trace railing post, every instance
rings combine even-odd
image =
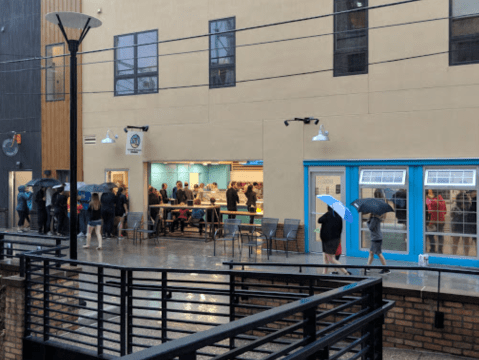
[[[229,298],[230,306],[230,322],[231,322],[235,321],[235,304],[236,300],[235,291],[235,275],[234,273],[230,273],[230,300]],[[234,336],[229,338],[229,345],[230,349],[234,349],[235,347],[235,338]]]
[[[126,333],[126,323],[127,309],[126,286],[127,279],[126,276],[126,270],[121,270],[120,298],[120,352],[121,356],[126,355],[127,344]]]
[[[370,333],[366,343],[362,343],[362,349],[369,345],[369,348],[364,359],[371,360],[382,360],[382,328],[384,321],[384,315],[379,318],[366,325],[362,330],[362,337],[368,333]],[[382,303],[382,283],[379,283],[364,290],[363,296],[367,296],[367,300],[363,301],[362,308],[364,309],[369,307],[369,313],[381,307]]]
[[[182,355],[179,356],[179,360],[195,360],[197,359],[196,352],[195,350],[194,352]]]
[[[49,297],[50,299],[49,292],[50,289],[49,284],[49,267],[50,263],[49,260],[44,260],[43,269],[43,341],[49,341],[49,322],[50,324],[49,315]]]
[[[97,338],[98,336],[97,343],[97,354],[100,358],[103,354],[103,344],[104,346],[103,338],[104,314],[103,310],[104,292],[104,269],[102,266],[98,266],[98,286],[97,290],[98,294],[98,301],[97,305],[98,319]]]
[[[26,276],[25,275],[25,258],[23,254],[21,254],[19,259],[20,261],[20,277]]]
[[[303,312],[303,319],[305,323],[303,326],[303,339],[308,339],[307,342],[309,344],[314,342],[317,340],[316,321],[317,306],[308,309]],[[318,354],[314,354],[306,358],[305,360],[316,360]],[[329,355],[328,357],[320,359],[329,359]]]
[[[130,354],[133,352],[133,301],[132,297],[133,293],[132,287],[133,283],[133,275],[131,270],[128,270],[127,273],[127,325],[127,353]]]
[[[2,233],[0,236],[0,261],[5,259],[4,252],[5,251],[4,244],[4,236]]]
[[[31,335],[30,330],[29,332],[30,326],[30,317],[29,312],[31,311],[30,306],[30,282],[31,278],[30,269],[30,260],[27,256],[27,258],[25,258],[25,291],[25,314],[24,337],[27,337]]]
[[[61,251],[62,250],[58,249],[55,252],[55,257],[59,258],[60,260],[61,256]],[[61,239],[57,238],[56,241],[56,246],[57,248],[61,247]],[[57,262],[56,265],[56,267],[61,267],[61,263],[59,262]]]
[[[167,340],[167,285],[167,272],[163,270],[161,279],[162,283],[161,305],[161,335],[162,343],[165,343]]]
[[[435,316],[434,327],[440,329],[444,328],[444,312],[439,312],[440,306],[440,298],[441,278],[441,271],[439,271],[438,274],[438,280],[437,299],[437,309],[435,313]]]

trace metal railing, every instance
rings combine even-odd
[[[299,274],[277,274],[268,272],[195,270],[136,268],[69,260],[25,253],[26,279],[26,292],[25,341],[40,344],[48,341],[49,346],[74,346],[78,353],[87,351],[97,357],[125,356],[125,359],[192,359],[196,356],[219,359],[247,359],[257,356],[272,359],[284,356],[289,359],[307,359],[310,354],[331,352],[333,359],[349,353],[353,360],[365,355],[376,359],[382,348],[382,318],[395,302],[382,301],[382,280],[362,277],[342,277],[339,285],[336,277]],[[64,272],[57,268],[58,264],[71,265]],[[80,301],[86,299],[86,305],[80,305]]]
[[[298,268],[300,274],[304,268],[336,268],[341,267],[349,269],[358,269],[364,271],[364,276],[367,276],[367,271],[371,269],[380,270],[386,269],[393,270],[401,270],[434,272],[438,274],[437,293],[436,299],[437,301],[437,308],[435,312],[434,323],[434,328],[444,328],[444,313],[440,311],[441,291],[441,274],[444,273],[458,274],[474,276],[479,276],[479,270],[471,269],[427,266],[399,266],[389,265],[385,266],[367,265],[355,265],[343,264],[340,266],[336,265],[316,264],[284,263],[260,263],[227,261],[222,264],[229,266],[230,271],[236,266],[240,266],[243,271],[246,266],[263,268],[267,267],[288,268]]]

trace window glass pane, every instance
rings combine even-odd
[[[116,94],[121,95],[134,94],[134,88],[135,90],[134,83],[134,79],[122,79],[116,81],[115,90]]]
[[[65,57],[56,57],[58,58],[46,59],[46,101],[53,101],[64,100],[65,86]],[[46,46],[46,57],[55,56],[64,54],[64,44],[59,44],[57,45],[50,45]]]
[[[387,213],[384,219],[381,223],[381,229],[383,236],[382,250],[391,251],[408,252],[408,193],[406,188],[392,187],[383,189],[371,187],[362,187],[360,193],[360,198],[376,198],[386,202],[394,209],[394,212]],[[369,214],[361,214],[361,248],[370,248],[370,232],[367,223],[369,219]]]
[[[450,169],[446,170],[426,170],[425,185],[431,185],[441,186],[445,185],[456,186],[460,186],[475,187],[476,181],[476,170],[465,170],[457,169],[455,170]]]
[[[141,92],[150,92],[155,91],[156,93],[158,86],[158,82],[157,84],[158,79],[156,75],[152,77],[142,77],[138,78],[138,91]]]
[[[425,252],[435,254],[466,256],[477,257],[477,190],[446,189],[440,190],[426,188],[425,193],[424,216],[425,222],[424,226],[425,232]]]
[[[219,58],[212,58],[211,60],[211,64],[214,65],[234,65],[235,60],[234,57],[223,57]]]
[[[135,52],[134,47],[125,47],[127,48],[116,49],[116,74],[117,76],[134,74],[134,54]],[[124,36],[120,36],[116,38],[116,47],[121,47],[125,46],[134,45],[134,35],[128,35]]]
[[[158,51],[157,53],[158,45],[156,44],[152,45],[138,46],[138,73],[157,72],[158,70]],[[138,45],[145,44],[157,43],[158,39],[156,31],[151,32],[138,34]]]
[[[382,170],[361,170],[360,184],[369,185],[392,185],[396,184],[403,185],[405,184],[406,176],[406,171]]]
[[[235,73],[234,68],[219,68],[215,69],[211,69],[210,72],[210,86],[231,86],[235,84]]]
[[[452,15],[455,16],[460,16],[472,14],[479,13],[479,0],[453,0],[452,3]]]
[[[214,35],[210,35],[210,87],[235,86],[235,32],[230,33]],[[235,29],[235,21],[234,17],[229,19],[219,20],[210,22],[210,33],[213,34]]]

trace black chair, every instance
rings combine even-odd
[[[152,223],[153,225],[152,229],[143,229],[141,228],[142,226],[136,231],[139,236],[140,244],[142,239],[141,234],[148,234],[148,237],[151,238],[155,239],[156,244],[159,240],[159,236],[161,228],[160,223],[161,225],[161,220],[159,214],[157,214],[156,218]],[[149,222],[148,222],[150,226],[151,219]]]
[[[261,233],[259,237],[261,237],[265,239],[267,244],[267,257],[269,260],[269,256],[271,252],[271,244],[273,237],[275,237],[277,229],[277,225],[279,221],[279,219],[275,218],[262,218],[261,229]]]
[[[288,257],[288,243],[291,241],[296,241],[296,247],[298,252],[299,252],[299,248],[298,244],[297,235],[300,222],[300,220],[294,219],[285,219],[284,223],[283,232],[283,237],[279,238],[275,236],[273,239],[275,241],[281,241],[286,243],[286,257]]]
[[[222,230],[223,232],[223,237],[219,238],[218,241],[224,241],[224,248],[226,252],[226,242],[231,240],[232,244],[232,255],[234,258],[234,242],[236,237],[239,245],[240,255],[241,257],[241,249],[240,234],[239,227],[241,223],[241,219],[228,219],[224,221],[224,225]],[[217,235],[220,229],[216,229],[213,239],[214,243],[214,256],[216,256],[216,247]]]
[[[262,241],[258,241],[258,238],[256,234],[257,228],[260,225],[251,224],[245,225],[247,224],[244,224],[240,225],[240,234],[241,238],[242,246],[248,246],[248,257],[251,257],[251,255],[253,251],[253,247],[255,247],[255,263],[257,259],[257,248],[258,246],[262,246],[264,242]],[[246,237],[248,242],[247,243],[243,243],[243,237]]]

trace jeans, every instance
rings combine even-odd
[[[46,224],[45,233],[48,233],[51,229],[52,218],[51,211],[52,207],[51,205],[46,207],[46,216],[47,216],[46,220]]]
[[[88,217],[88,211],[86,210],[81,210],[79,216],[79,229],[81,233],[85,234],[87,233]]]
[[[18,227],[22,227],[24,224],[26,217],[28,213],[25,211],[23,211],[17,210],[18,216],[19,216]]]
[[[104,234],[108,236],[112,236],[113,232],[114,216],[114,211],[102,211],[102,213],[101,213],[104,224],[103,223],[104,227],[103,230]]]
[[[40,233],[47,233],[47,212],[45,208],[41,209],[38,209],[38,219],[37,217],[38,231]]]

